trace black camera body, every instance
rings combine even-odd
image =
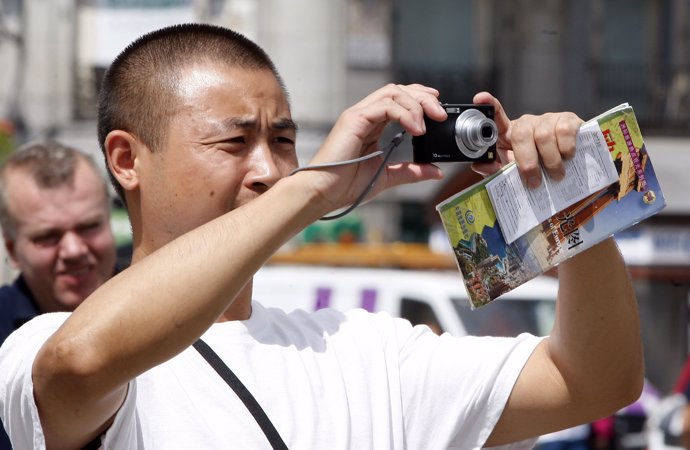
[[[497,159],[496,144],[498,137],[498,130],[494,120],[494,109],[492,105],[468,104],[442,104],[448,114],[448,118],[443,123],[425,117],[426,134],[412,138],[414,162],[421,163],[456,162],[491,162]]]

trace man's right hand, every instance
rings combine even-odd
[[[448,117],[445,111],[440,105],[437,90],[417,84],[405,86],[390,84],[371,94],[341,114],[322,147],[309,165],[337,162],[361,157],[378,150],[379,141],[386,125],[392,122],[398,122],[411,136],[417,136],[425,133],[424,116],[441,121]],[[310,172],[312,187],[318,191],[317,197],[323,199],[326,213],[353,203],[371,182],[373,176],[381,162],[381,158],[374,158],[363,162]],[[383,171],[370,195],[372,197],[386,189],[398,185],[442,178],[441,170],[432,165],[407,162],[396,164],[391,164]]]

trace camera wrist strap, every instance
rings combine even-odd
[[[210,365],[232,389],[247,408],[254,418],[267,438],[273,449],[278,450],[287,450],[288,448],[270,420],[258,402],[255,398],[234,373],[221,359],[213,349],[203,340],[199,339],[192,345],[204,358]]]

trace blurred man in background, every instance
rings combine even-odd
[[[19,274],[13,284],[0,287],[0,344],[18,327],[38,314],[59,311],[72,311],[92,292],[114,273],[116,253],[114,237],[110,225],[110,201],[106,182],[92,158],[74,149],[55,142],[31,143],[12,154],[0,168],[0,220],[7,254]]]
[[[0,168],[0,220],[7,254],[19,274],[13,283],[0,287],[0,345],[15,330],[32,318],[42,313],[74,310],[84,299],[114,273],[116,253],[114,237],[110,225],[110,200],[106,182],[92,158],[74,149],[55,142],[29,144],[13,153]],[[0,428],[0,450],[8,450],[12,448],[6,433]]]

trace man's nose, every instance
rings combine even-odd
[[[279,168],[276,162],[275,156],[268,145],[259,145],[252,150],[252,157],[249,162],[250,166],[247,173],[247,182],[252,189],[262,190],[266,190],[274,185],[282,176]]]
[[[71,259],[80,257],[88,251],[88,246],[82,237],[77,232],[69,231],[64,233],[60,241],[59,253],[61,258],[66,259]]]

